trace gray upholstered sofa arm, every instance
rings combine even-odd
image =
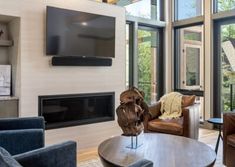
[[[44,147],[44,130],[42,129],[24,129],[20,130],[4,130],[0,131],[0,146],[4,148],[12,155],[14,155],[22,153],[36,149]]]
[[[76,167],[76,142],[70,141],[60,144],[54,145],[39,149],[25,153],[14,156],[15,159],[24,167]]]
[[[0,130],[9,130],[26,129],[43,129],[44,131],[45,127],[44,118],[42,117],[25,117],[23,118],[4,118],[0,119]]]

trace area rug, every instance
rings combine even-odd
[[[93,159],[86,161],[85,161],[78,163],[78,165],[76,166],[81,167],[103,167],[101,163],[99,158],[95,159]],[[214,166],[215,167],[224,167],[224,164],[223,166],[220,159],[219,161],[217,160]]]
[[[96,158],[98,159],[93,159],[86,161],[78,163],[78,167],[103,167],[100,161],[100,159]],[[221,161],[216,161],[215,165],[213,166],[216,167],[224,167],[224,165],[222,165]]]
[[[92,159],[87,161],[80,162],[76,165],[79,167],[103,167],[99,158],[94,158],[96,159]]]

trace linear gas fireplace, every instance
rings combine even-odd
[[[97,93],[81,94],[59,95],[39,96],[39,116],[44,116],[46,123],[46,129],[50,129],[62,127],[72,126],[86,124],[101,122],[109,121],[114,120],[115,92],[109,92],[107,93]]]

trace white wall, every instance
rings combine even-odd
[[[34,1],[30,0],[8,0],[10,1],[0,0],[1,9],[0,14],[20,17],[21,22],[20,27],[20,83],[18,88],[20,101],[20,116],[38,116],[38,95],[68,94],[89,93],[100,92],[106,92],[115,91],[116,99],[116,108],[119,103],[119,93],[125,89],[125,12],[124,8],[106,4],[85,0],[68,0],[64,1],[58,0],[38,0]],[[55,67],[50,65],[51,57],[45,55],[45,28],[46,6],[52,6],[69,9],[111,16],[116,17],[116,36],[115,57],[113,60],[113,65],[110,67]],[[61,141],[67,139],[72,139],[79,140],[79,135],[87,133],[92,129],[90,133],[86,138],[79,142],[82,146],[84,142],[87,147],[95,146],[102,140],[112,135],[114,135],[120,132],[115,121],[110,122],[76,127],[47,131],[47,138],[50,143]],[[100,133],[108,131],[110,133]],[[100,134],[101,138],[96,136]]]
[[[164,8],[165,13],[165,17],[166,25],[164,37],[165,37],[164,51],[165,51],[165,88],[166,93],[174,91],[173,90],[173,77],[174,69],[172,65],[173,63],[173,41],[172,36],[173,38],[172,24],[171,24],[173,17],[172,19],[173,7],[173,1],[171,0],[166,0],[165,3],[165,10]]]

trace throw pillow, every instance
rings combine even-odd
[[[23,167],[10,155],[4,148],[0,147],[0,167]]]

